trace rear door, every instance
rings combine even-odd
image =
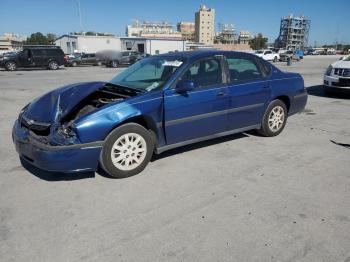
[[[226,56],[228,75],[228,84],[227,84],[229,100],[229,109],[228,114],[229,130],[238,129],[255,126],[260,124],[268,102],[271,95],[271,90],[269,78],[269,72],[263,68],[256,57],[246,54],[234,54]]]
[[[227,116],[228,101],[227,89],[224,85],[223,64],[223,60],[220,55],[219,57],[208,57],[197,61],[189,66],[178,80],[189,80],[194,82],[195,90],[183,94],[179,94],[173,89],[165,90],[164,99],[164,111],[166,140],[168,145],[212,135],[226,131],[228,127]]]
[[[46,62],[47,53],[45,49],[32,49],[33,58],[33,62],[35,66],[47,66],[47,60]]]

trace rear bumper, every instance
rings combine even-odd
[[[289,111],[289,115],[292,115],[297,113],[303,110],[305,107],[307,103],[308,95],[306,90],[302,90],[304,91],[300,93],[295,95],[292,100],[291,103]]]
[[[92,171],[96,171],[97,169],[99,158],[102,147],[102,142],[96,142],[84,144],[63,146],[54,146],[43,143],[37,140],[26,130],[20,127],[16,119],[12,133],[12,138],[19,156],[38,168],[48,171],[59,172],[69,172]]]

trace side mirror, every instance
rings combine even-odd
[[[194,83],[193,81],[185,80],[180,80],[177,84],[175,90],[176,92],[180,93],[184,93],[194,90]]]

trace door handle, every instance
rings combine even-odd
[[[222,91],[221,90],[218,94],[217,92],[217,96],[224,96],[226,94]]]

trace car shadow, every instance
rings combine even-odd
[[[23,167],[29,172],[33,175],[43,180],[51,182],[62,181],[70,181],[83,179],[90,178],[94,178],[96,173],[92,172],[76,172],[72,173],[52,172],[44,170],[43,170],[34,166],[30,163],[24,159],[20,158],[20,161]]]
[[[330,93],[326,93],[323,85],[315,85],[306,88],[308,93],[308,95],[322,97],[335,98],[346,99],[350,99],[350,90],[337,90]]]
[[[0,72],[16,73],[16,72],[18,73],[23,72],[40,71],[57,71],[66,70],[66,68],[62,66],[60,67],[56,70],[50,70],[44,67],[35,67],[23,68],[19,68],[14,71],[9,71],[5,69],[0,70]]]
[[[20,159],[21,163],[24,168],[33,175],[43,180],[51,182],[64,181],[71,181],[90,178],[95,178],[95,172],[76,172],[72,173],[52,172],[40,169],[41,168],[36,167],[29,162],[21,158]],[[258,135],[255,131],[250,131],[248,132],[235,134],[213,139],[200,142],[176,148],[166,151],[160,154],[154,154],[150,162],[152,162],[172,156],[178,154],[218,144],[238,139],[250,136],[251,135],[255,136]],[[96,173],[103,177],[111,179],[118,179],[111,176],[107,173],[99,166]],[[119,179],[124,179],[123,177]]]
[[[152,162],[169,157],[174,155],[183,153],[202,148],[207,147],[218,144],[246,137],[248,137],[247,133],[237,133],[239,134],[235,134],[217,138],[200,142],[172,149],[164,152],[160,154],[154,154],[151,160],[151,162]],[[255,136],[255,133],[251,133],[254,134]]]

